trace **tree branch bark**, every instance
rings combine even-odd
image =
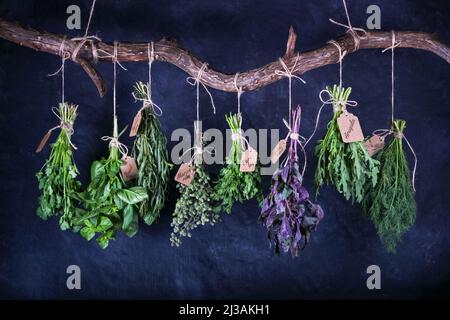
[[[73,54],[81,40],[71,40],[64,36],[21,27],[18,23],[7,21],[0,18],[0,37],[17,44],[43,52],[59,55],[63,39],[65,51]],[[112,62],[113,50],[113,44],[102,42],[93,42],[87,41],[82,46],[73,62],[79,63],[95,84],[101,97],[106,93],[106,87],[102,78],[94,68],[95,60]],[[154,43],[155,60],[171,63],[183,70],[191,76],[196,77],[204,62],[180,46],[174,41],[163,39]],[[414,48],[432,52],[450,63],[450,48],[438,40],[436,35],[422,32],[398,31],[395,35],[400,48]],[[257,90],[281,79],[281,75],[276,74],[275,70],[283,70],[281,63],[277,60],[258,68],[244,72],[240,72],[237,83],[246,91]],[[329,44],[311,51],[299,53],[299,57],[293,74],[300,75],[308,71],[330,64],[338,63],[339,59],[338,51],[334,45]],[[359,46],[357,47],[353,36],[348,33],[336,40],[343,49],[349,54],[361,49],[387,48],[391,46],[392,32],[371,31],[364,35],[359,32],[360,40]],[[118,62],[139,62],[148,61],[147,51],[149,43],[118,43]],[[234,83],[234,75],[225,74],[208,67],[204,71],[201,81],[206,85],[219,90],[230,92],[236,91]],[[296,58],[295,48],[296,34],[291,27],[285,54],[283,58],[288,68],[292,68]]]

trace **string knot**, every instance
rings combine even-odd
[[[340,111],[345,112],[347,108],[347,106],[353,107],[357,107],[358,105],[357,101],[351,100],[346,100],[336,99],[333,95],[331,91],[327,89],[323,89],[319,94],[319,98],[323,105],[321,106],[327,105],[331,105],[333,106],[333,110],[334,112],[338,112]],[[328,94],[328,99],[323,97],[323,94]]]
[[[118,149],[122,156],[127,156],[128,152],[128,150],[127,146],[119,141],[117,137],[105,136],[104,136],[100,139],[104,141],[109,141],[109,148],[113,148],[113,147]]]
[[[216,111],[215,104],[213,98],[213,97],[207,86],[201,81],[203,74],[206,69],[208,65],[207,63],[203,63],[203,64],[199,70],[197,75],[195,78],[190,76],[191,77],[186,78],[186,82],[192,86],[196,86],[197,92],[197,121],[199,121],[199,88],[200,84],[202,85],[204,89],[208,94],[210,98],[212,109],[213,107],[213,112],[215,115]]]

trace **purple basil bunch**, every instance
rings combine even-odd
[[[324,216],[324,212],[320,206],[311,202],[309,198],[309,193],[302,184],[303,178],[302,173],[300,172],[297,153],[297,144],[300,144],[299,140],[291,137],[299,137],[298,135],[300,124],[300,106],[293,111],[293,126],[291,130],[288,157],[284,165],[273,174],[270,193],[264,200],[262,209],[260,219],[268,231],[268,238],[273,245],[276,253],[291,251],[292,256],[297,256],[300,251],[304,249],[310,238],[311,232],[315,230],[318,224]]]

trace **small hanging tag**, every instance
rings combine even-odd
[[[247,150],[243,152],[241,159],[240,167],[240,171],[243,172],[254,172],[256,168],[257,159],[258,153],[256,150],[249,146]]]
[[[49,130],[43,137],[38,146],[35,152],[37,153],[41,152],[44,147],[47,143],[51,135],[52,131],[53,130]]]
[[[133,120],[133,121],[130,132],[129,136],[132,137],[136,136],[138,132],[142,118],[142,112],[140,111],[138,111]]]
[[[122,176],[124,180],[124,181],[128,181],[132,180],[136,178],[138,174],[138,170],[136,162],[134,158],[129,156],[125,156],[121,158],[123,162],[120,168]]]
[[[272,151],[270,156],[271,160],[272,163],[275,164],[284,152],[286,149],[286,143],[287,145],[286,139],[283,139],[279,141]]]
[[[341,136],[344,143],[349,143],[363,141],[364,137],[362,131],[358,118],[354,115],[348,112],[344,112],[338,117],[337,121]]]
[[[183,163],[179,168],[175,176],[175,181],[176,181],[186,186],[190,185],[194,177],[195,171],[194,166],[190,163]]]
[[[384,137],[378,135],[374,135],[364,142],[364,146],[367,151],[371,157],[372,156],[375,155],[377,152],[383,149],[385,144],[385,140]]]

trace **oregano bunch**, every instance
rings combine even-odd
[[[288,157],[286,162],[273,174],[270,192],[264,200],[261,214],[259,219],[267,229],[269,242],[274,245],[275,253],[286,252],[290,251],[293,256],[297,256],[304,248],[310,240],[311,232],[315,231],[318,224],[325,215],[320,205],[315,204],[310,201],[309,193],[303,185],[303,176],[298,163],[299,159],[297,153],[298,136],[300,124],[300,107],[298,107],[292,112],[293,125],[290,137]]]
[[[63,231],[72,228],[72,221],[77,204],[76,195],[80,191],[81,184],[77,179],[79,172],[74,162],[73,155],[73,146],[71,142],[71,136],[73,132],[73,127],[77,114],[77,106],[65,102],[59,104],[59,108],[56,108],[57,116],[61,119],[60,132],[57,139],[51,146],[51,152],[42,169],[36,175],[39,184],[39,188],[42,192],[39,198],[39,206],[37,212],[38,216],[44,220],[57,215],[61,215],[59,222],[60,227]]]
[[[334,115],[328,125],[328,129],[325,135],[318,143],[314,152],[318,158],[317,166],[315,176],[316,194],[318,194],[320,187],[324,184],[333,184],[340,193],[348,200],[359,203],[363,200],[365,185],[369,184],[373,187],[377,184],[379,161],[371,157],[365,148],[362,142],[343,143],[337,120],[342,113],[351,92],[351,87],[344,89],[334,84],[333,89],[327,86],[326,89],[333,104]]]
[[[151,105],[140,111],[142,118],[132,150],[132,156],[136,159],[138,166],[138,175],[136,185],[144,188],[148,195],[148,199],[146,199],[139,204],[139,214],[147,225],[150,225],[156,221],[160,214],[160,212],[164,206],[167,186],[169,179],[170,170],[172,166],[168,159],[168,153],[166,147],[166,138],[161,129],[160,123]],[[150,86],[139,81],[135,86],[135,97],[148,103]]]
[[[180,194],[180,196],[176,203],[171,226],[173,230],[170,237],[171,246],[181,246],[181,237],[191,237],[191,232],[198,227],[208,224],[213,225],[219,221],[219,214],[213,210],[213,205],[212,201],[213,189],[210,177],[202,164],[194,164],[195,168],[195,172],[193,180],[189,185],[177,184]]]
[[[241,172],[240,167],[240,162],[243,151],[243,145],[241,135],[241,129],[242,119],[240,114],[232,114],[224,116],[235,138],[232,143],[230,153],[226,160],[226,165],[220,170],[220,177],[215,186],[214,195],[214,200],[219,201],[215,211],[224,211],[227,213],[231,213],[234,202],[241,202],[255,198],[260,202],[263,198],[261,186],[261,176],[259,171],[260,165],[258,162],[255,171],[251,172]]]
[[[393,137],[383,150],[376,154],[376,158],[381,162],[378,184],[374,187],[367,187],[362,207],[374,224],[378,234],[381,239],[386,246],[388,251],[394,253],[397,245],[401,240],[402,235],[412,227],[415,221],[416,213],[416,202],[407,159],[403,147],[403,133],[407,123],[403,120],[394,120],[392,125]]]
[[[113,139],[118,143],[110,143],[108,158],[93,162],[90,169],[91,180],[86,190],[79,196],[83,204],[83,208],[78,210],[79,216],[77,220],[78,229],[83,237],[89,241],[97,235],[96,239],[101,248],[105,249],[111,240],[115,238],[116,232],[119,230],[123,231],[127,236],[132,237],[138,232],[138,225],[139,215],[137,206],[148,198],[145,188],[137,186],[128,188],[120,173],[120,168],[123,163],[119,156],[120,155],[118,141],[119,136],[117,133],[117,117],[114,120],[114,130]]]

